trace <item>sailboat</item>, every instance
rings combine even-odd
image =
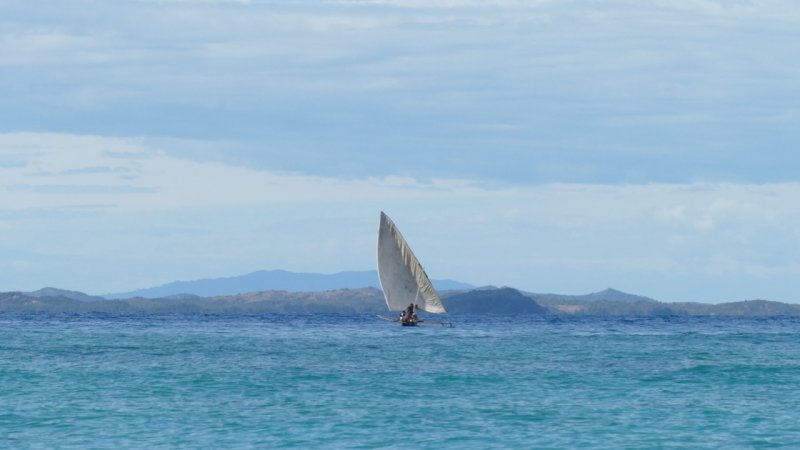
[[[420,310],[436,314],[446,313],[446,309],[430,281],[425,271],[398,229],[394,223],[385,213],[381,211],[377,247],[377,265],[380,282],[389,311],[404,311],[403,315],[399,318],[393,319],[380,316],[385,320],[398,321],[404,326],[415,326],[422,323],[444,325],[452,325],[449,323],[418,319],[414,310]]]

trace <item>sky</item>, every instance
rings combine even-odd
[[[544,293],[581,294],[612,288],[665,301],[716,302],[761,299],[800,303],[800,42],[800,4],[792,0],[610,0],[606,1],[348,0],[261,1],[185,0],[65,0],[58,3],[0,0],[0,291],[33,290],[48,286],[99,294],[150,287],[174,281],[229,276],[271,269],[323,273],[375,269],[376,237],[380,210],[394,219],[431,277]]]

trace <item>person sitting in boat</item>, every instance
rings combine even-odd
[[[415,320],[416,314],[414,311],[414,304],[412,303],[405,309],[404,313],[401,318],[401,322],[405,323],[409,323]]]

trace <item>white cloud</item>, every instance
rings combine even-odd
[[[130,60],[134,55],[128,51],[116,48],[112,35],[94,34],[81,34],[54,28],[36,28],[21,30],[11,33],[0,35],[0,66],[51,65],[51,66],[80,64],[93,65]]]
[[[0,133],[0,159],[13,160],[14,164],[0,165],[0,177],[4,189],[0,193],[0,209],[11,210],[58,207],[114,202],[120,210],[160,210],[164,209],[323,202],[339,202],[425,199],[426,203],[474,202],[477,208],[491,207],[503,213],[500,217],[512,223],[543,223],[570,228],[603,227],[634,221],[678,229],[712,231],[725,224],[742,223],[780,226],[800,218],[800,208],[791,200],[800,195],[800,183],[745,184],[713,183],[613,185],[556,183],[525,187],[488,188],[473,180],[436,179],[426,182],[407,176],[390,176],[382,178],[342,179],[270,171],[177,157],[142,140],[59,134]]]
[[[466,188],[464,181],[439,180],[431,184],[424,184],[411,178],[394,177],[347,180],[263,171],[211,162],[201,162],[173,157],[156,148],[149,147],[134,140],[75,135],[18,133],[0,135],[0,154],[24,160],[16,166],[0,167],[3,189],[0,193],[0,209],[13,210],[68,207],[89,204],[114,204],[118,211],[134,211],[225,207],[230,206],[325,202],[374,201],[401,196],[412,198],[433,191],[444,195],[453,190]]]
[[[742,1],[660,0],[653,2],[421,0],[330,1],[189,1],[118,2],[66,0],[58,14],[42,14],[35,2],[10,2],[0,37],[0,66],[4,67],[3,130],[80,130],[75,133],[185,137],[215,148],[207,160],[165,141],[59,134],[0,134],[0,243],[46,255],[135,254],[150,262],[146,249],[168,246],[176,254],[243,260],[241,245],[251,245],[253,255],[275,255],[274,266],[304,267],[299,246],[327,269],[371,265],[365,239],[363,264],[341,258],[341,242],[359,242],[373,227],[357,228],[384,207],[417,240],[431,265],[469,282],[514,283],[588,279],[604,270],[609,285],[618,273],[691,274],[795,274],[800,247],[796,144],[798,63],[794,57],[800,4],[787,0]],[[32,226],[32,211],[80,211],[81,222],[60,224],[64,237],[40,243],[53,229],[46,219],[23,239],[19,231]],[[128,240],[102,240],[107,226],[97,215],[128,228]],[[200,221],[192,242],[175,240],[177,221]],[[325,235],[310,224],[318,218],[338,224]],[[221,242],[206,254],[193,253],[208,242]],[[219,211],[249,220],[221,222]],[[742,183],[703,183],[690,180],[747,180]],[[233,143],[225,156],[217,139]],[[477,180],[491,180],[505,187],[488,187]],[[486,265],[497,268],[498,276],[486,276]],[[247,237],[228,245],[233,235]]]
[[[182,277],[214,276],[213,261],[237,260],[241,271],[270,267],[312,271],[332,271],[371,267],[374,219],[382,208],[393,216],[433,274],[482,284],[504,284],[541,291],[578,292],[613,286],[665,299],[687,299],[680,286],[654,289],[655,280],[742,277],[765,281],[800,276],[800,183],[747,184],[719,183],[601,185],[561,183],[495,188],[471,180],[439,179],[424,182],[408,176],[342,179],[262,170],[214,162],[175,157],[145,140],[57,134],[0,134],[0,159],[15,162],[0,166],[0,224],[5,232],[0,245],[46,256],[96,258],[124,255],[136,261],[161,260],[160,283],[176,278],[162,273],[172,260]],[[47,220],[28,232],[25,218],[36,211],[54,211],[79,222],[58,223],[57,232],[72,239],[48,238]],[[753,286],[751,296],[767,296],[762,286]],[[204,267],[188,271],[187,258]],[[84,216],[59,212],[67,210],[93,212]]]
[[[106,2],[65,2],[60,14],[43,15],[29,2],[15,2],[11,19],[0,33],[0,64],[13,67],[0,110],[10,119],[5,130],[75,130],[85,133],[175,136],[194,138],[255,139],[316,149],[324,144],[337,153],[360,158],[380,145],[411,148],[432,155],[440,167],[463,151],[472,151],[485,160],[506,147],[516,154],[483,170],[465,163],[452,176],[527,179],[520,166],[532,166],[540,181],[576,180],[675,181],[702,179],[708,160],[716,161],[716,148],[732,149],[714,179],[749,179],[740,168],[756,138],[777,158],[794,143],[797,66],[790,26],[774,32],[776,25],[797,20],[798,7],[787,1],[747,2],[674,1],[656,2],[456,1],[297,2],[256,0],[245,6],[234,1]],[[756,180],[787,179],[792,167],[776,172],[763,162],[748,166],[762,176]],[[673,165],[653,169],[643,144]],[[576,169],[591,151],[600,156]],[[379,172],[380,162],[359,174]],[[628,170],[608,170],[619,165]]]

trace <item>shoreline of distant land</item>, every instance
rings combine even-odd
[[[97,313],[120,314],[194,314],[333,313],[351,314],[368,313],[387,313],[382,291],[374,287],[364,287],[301,292],[282,290],[270,290],[206,297],[189,294],[180,294],[154,298],[137,297],[121,299],[108,299],[75,291],[47,288],[32,292],[0,292],[0,313]],[[496,314],[582,316],[738,316],[757,317],[780,316],[800,316],[800,305],[759,299],[715,304],[694,302],[664,302],[611,289],[584,295],[539,294],[526,292],[508,287],[484,287],[441,291],[440,296],[450,314]]]

